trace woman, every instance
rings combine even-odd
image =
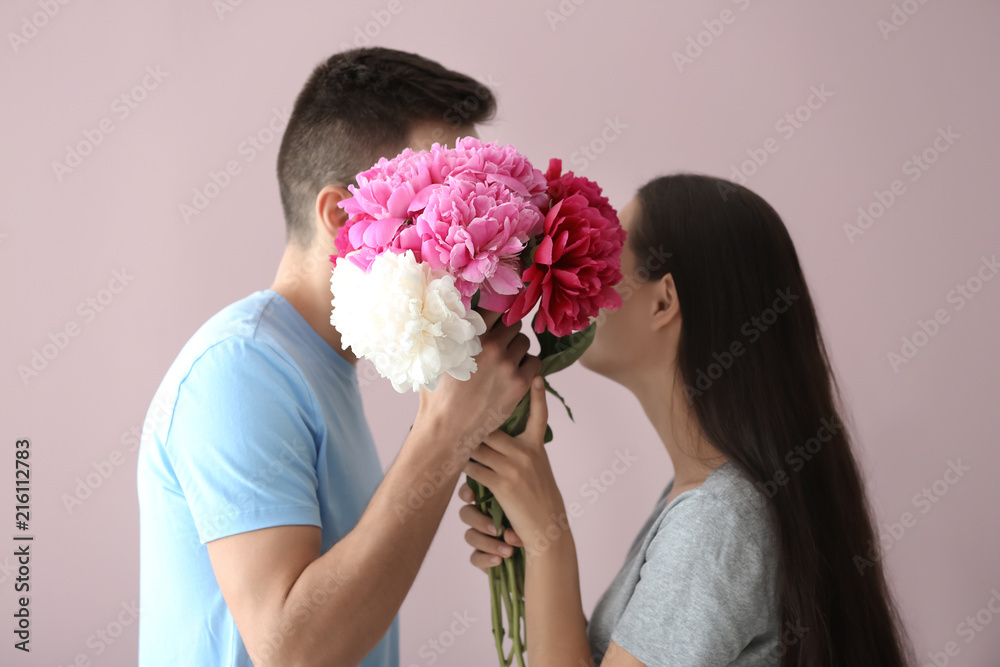
[[[593,343],[580,360],[584,366],[627,387],[638,398],[672,459],[674,476],[630,550],[625,563],[587,622],[582,608],[574,543],[564,521],[554,541],[553,518],[566,516],[542,443],[546,417],[544,388],[532,387],[532,422],[517,439],[496,431],[475,452],[465,471],[494,491],[512,525],[499,540],[492,534],[492,521],[471,504],[461,509],[474,564],[483,569],[499,563],[513,545],[527,547],[525,594],[529,662],[548,667],[600,664],[605,667],[740,665],[903,667],[912,658],[878,559],[869,560],[871,545],[878,543],[858,466],[840,416],[838,395],[814,309],[791,239],[777,212],[756,194],[730,182],[701,175],[682,174],[653,179],[620,213],[628,238],[622,257],[624,307],[601,316]],[[471,491],[463,484],[460,496],[471,503]]]

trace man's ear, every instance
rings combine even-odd
[[[322,238],[329,237],[331,241],[335,238],[340,228],[347,222],[348,214],[338,206],[339,202],[352,197],[351,193],[346,188],[335,185],[327,185],[318,194],[316,200],[316,208],[317,230]]]
[[[657,281],[652,308],[652,319],[651,326],[654,331],[661,329],[680,316],[680,306],[673,278],[671,273],[667,273]]]

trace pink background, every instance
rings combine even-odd
[[[98,630],[115,633],[120,609],[138,598],[138,516],[133,443],[158,382],[186,339],[219,308],[270,284],[283,247],[283,226],[274,172],[278,138],[265,142],[274,110],[288,109],[314,64],[369,31],[374,43],[416,51],[493,84],[500,101],[499,118],[480,135],[514,143],[542,166],[552,155],[601,183],[618,207],[649,177],[688,169],[732,178],[733,167],[778,145],[746,183],[777,207],[791,230],[812,289],[837,372],[852,408],[862,462],[885,541],[883,555],[922,663],[955,641],[951,665],[992,667],[1000,655],[1000,620],[983,611],[1000,584],[997,464],[1000,280],[988,281],[961,309],[947,295],[1000,250],[995,201],[998,174],[997,3],[981,0],[903,4],[914,14],[885,37],[877,22],[892,20],[892,2],[785,3],[719,0],[695,3],[585,2],[449,3],[426,0],[270,3],[245,1],[220,15],[212,2],[69,2],[34,32],[25,26],[41,8],[37,0],[9,0],[1,8],[3,82],[0,278],[4,288],[0,422],[1,545],[12,545],[14,439],[32,440],[32,653],[27,657],[12,649],[13,546],[0,546],[0,660],[3,665],[67,665],[81,653],[95,665],[134,665],[138,626],[127,624],[109,646],[96,638]],[[552,457],[565,497],[586,507],[573,527],[581,556],[584,605],[590,612],[672,472],[669,460],[630,393],[576,367],[555,380],[578,416],[575,426],[554,408]],[[485,577],[469,565],[454,503],[402,612],[401,665],[494,665]],[[366,407],[384,464],[390,463],[407,430],[416,402],[381,380],[364,385]],[[906,191],[852,244],[843,229],[898,178]],[[232,159],[242,169],[189,224],[178,211]],[[942,308],[949,318],[911,360],[894,371],[887,358]],[[73,171],[58,178],[51,164],[102,124],[113,129]],[[914,183],[906,163],[949,127],[959,136]],[[953,485],[939,481],[940,498],[923,514],[912,499],[957,460],[971,469]],[[593,502],[584,487],[626,451],[639,459]],[[833,94],[790,135],[775,123],[807,102],[813,85]],[[51,337],[66,343],[39,374],[23,382],[18,372]],[[127,112],[117,99],[142,83],[148,65],[166,75]],[[63,496],[101,467],[110,474],[69,512]],[[679,69],[673,58],[701,34],[702,52]],[[969,637],[957,625],[977,613],[993,622]],[[120,270],[133,277],[121,293],[102,292]],[[453,613],[476,619],[461,635],[450,635]],[[241,143],[260,132],[261,151],[241,151]],[[105,299],[100,312],[78,307],[90,297]],[[916,523],[891,533],[906,511]],[[32,35],[15,49],[9,33]],[[599,153],[590,161],[578,151],[589,144]],[[77,336],[63,340],[58,333],[75,324]]]

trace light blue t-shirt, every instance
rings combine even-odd
[[[156,392],[143,426],[137,475],[140,516],[140,588],[139,667],[249,667],[252,663],[216,581],[205,542],[243,532],[281,525],[313,525],[321,527],[323,553],[353,529],[384,476],[363,411],[355,368],[318,335],[286,299],[272,290],[261,290],[227,307],[207,321],[184,346]],[[396,667],[398,660],[398,616],[383,639],[361,664],[365,667]]]

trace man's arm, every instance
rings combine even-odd
[[[467,383],[445,377],[436,392],[424,392],[415,423],[399,454],[355,528],[326,553],[321,555],[320,529],[314,526],[281,526],[236,534],[208,542],[208,551],[221,590],[250,655],[256,665],[355,665],[369,653],[389,628],[422,563],[464,465],[474,447],[501,424],[527,390],[540,365],[536,357],[527,356],[528,337],[518,334],[519,324],[509,328],[497,323],[483,338],[483,352],[476,358],[479,369]],[[414,511],[407,504],[412,489],[421,486],[422,505]],[[431,495],[426,495],[427,480],[439,480]]]

